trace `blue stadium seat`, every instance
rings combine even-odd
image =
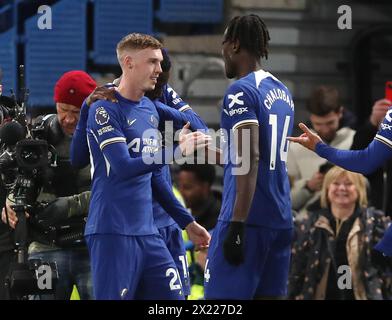
[[[117,64],[116,51],[115,53],[116,45],[122,37],[132,32],[138,32],[148,34],[152,34],[153,30],[153,4],[152,0],[119,0],[115,1],[109,0],[95,0],[94,7],[94,50],[92,57],[96,64]]]
[[[161,22],[174,23],[220,23],[223,18],[223,0],[160,0],[160,8],[157,13],[157,17]]]
[[[3,86],[3,94],[10,96],[10,89],[13,89],[16,93],[17,87],[17,52],[16,48],[17,44],[17,39],[16,28],[12,28],[7,31],[0,34],[0,67],[3,73],[1,83]]]
[[[14,15],[13,9],[17,6],[10,3],[5,3],[1,4],[0,2],[0,33],[2,33],[6,31],[13,26],[13,13]]]
[[[64,73],[71,70],[85,70],[87,58],[86,19],[86,6],[87,0],[62,0],[52,6],[52,30],[39,30],[37,22],[40,15],[36,15],[26,20],[25,25],[26,35],[25,54],[26,76],[26,85],[30,90],[29,105],[34,107],[41,106],[49,106],[54,104],[53,97],[53,91],[55,83],[60,77]]]

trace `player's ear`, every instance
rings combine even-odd
[[[134,62],[131,56],[130,55],[126,55],[124,59],[124,63],[127,68],[132,69],[134,65]]]
[[[238,53],[240,49],[240,44],[238,40],[236,40],[232,42],[232,48],[234,53]]]
[[[338,114],[339,112],[339,118],[341,119],[343,116],[344,110],[344,106],[341,106],[339,109]]]

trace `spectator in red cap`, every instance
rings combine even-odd
[[[54,98],[56,105],[58,120],[63,130],[67,135],[71,135],[75,130],[79,117],[80,109],[84,100],[91,94],[96,87],[96,83],[86,72],[77,70],[75,71],[70,71],[62,75],[55,85]]]

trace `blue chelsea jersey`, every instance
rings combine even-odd
[[[381,124],[378,132],[375,137],[375,141],[376,140],[383,143],[392,149],[392,105],[388,110]],[[390,157],[392,155],[390,154],[383,157],[387,158],[386,159]]]
[[[169,84],[165,84],[163,87],[163,92],[161,97],[159,100],[164,104],[176,109],[177,110],[183,112],[192,108],[185,102],[182,99]]]
[[[190,122],[193,130],[197,130],[200,129],[204,130],[208,130],[206,124],[193,111],[189,105],[181,99],[181,98],[168,84],[163,87],[163,93],[159,100],[161,102],[168,106],[182,112],[181,113],[185,119]],[[153,208],[154,220],[157,227],[158,228],[166,227],[175,223],[174,221],[156,200],[153,199]],[[169,164],[161,168],[163,178],[167,181],[168,185],[172,187],[172,182]],[[157,108],[159,108],[159,104],[156,104]]]
[[[260,155],[256,188],[247,221],[248,225],[264,226],[276,229],[286,229],[292,227],[292,220],[289,182],[286,165],[288,148],[289,144],[286,138],[291,135],[294,118],[294,105],[292,97],[288,89],[279,80],[269,73],[262,70],[251,73],[233,83],[227,90],[224,98],[221,119],[221,141],[225,158],[223,200],[219,220],[230,221],[232,217],[236,193],[236,170],[240,175],[242,170],[239,165],[235,165],[236,160],[234,146],[234,130],[242,125],[255,124],[259,126],[259,151]],[[250,144],[246,140],[243,144]],[[244,157],[249,156],[245,152]]]
[[[158,132],[159,116],[154,105],[149,99],[144,97],[138,102],[128,100],[116,93],[117,103],[99,100],[90,107],[87,125],[88,141],[90,149],[92,173],[92,191],[89,214],[85,231],[85,235],[101,233],[128,235],[146,235],[158,233],[153,220],[152,205],[151,172],[123,180],[120,173],[115,175],[102,151],[105,146],[112,143],[122,142],[128,145],[129,153],[132,158],[141,157],[144,153],[153,154],[160,148],[160,133]]]

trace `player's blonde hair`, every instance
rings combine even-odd
[[[334,166],[325,175],[321,192],[321,207],[326,208],[330,203],[328,199],[328,190],[331,184],[337,179],[342,176],[346,176],[355,186],[358,193],[358,198],[357,203],[362,207],[367,207],[368,203],[367,198],[366,181],[365,177],[361,174],[348,171],[338,166]]]
[[[117,57],[121,67],[122,67],[122,62],[124,57],[124,53],[129,50],[137,49],[142,50],[148,48],[156,49],[160,49],[164,46],[155,38],[149,35],[145,34],[136,33],[132,33],[123,37],[118,43],[116,49]]]

